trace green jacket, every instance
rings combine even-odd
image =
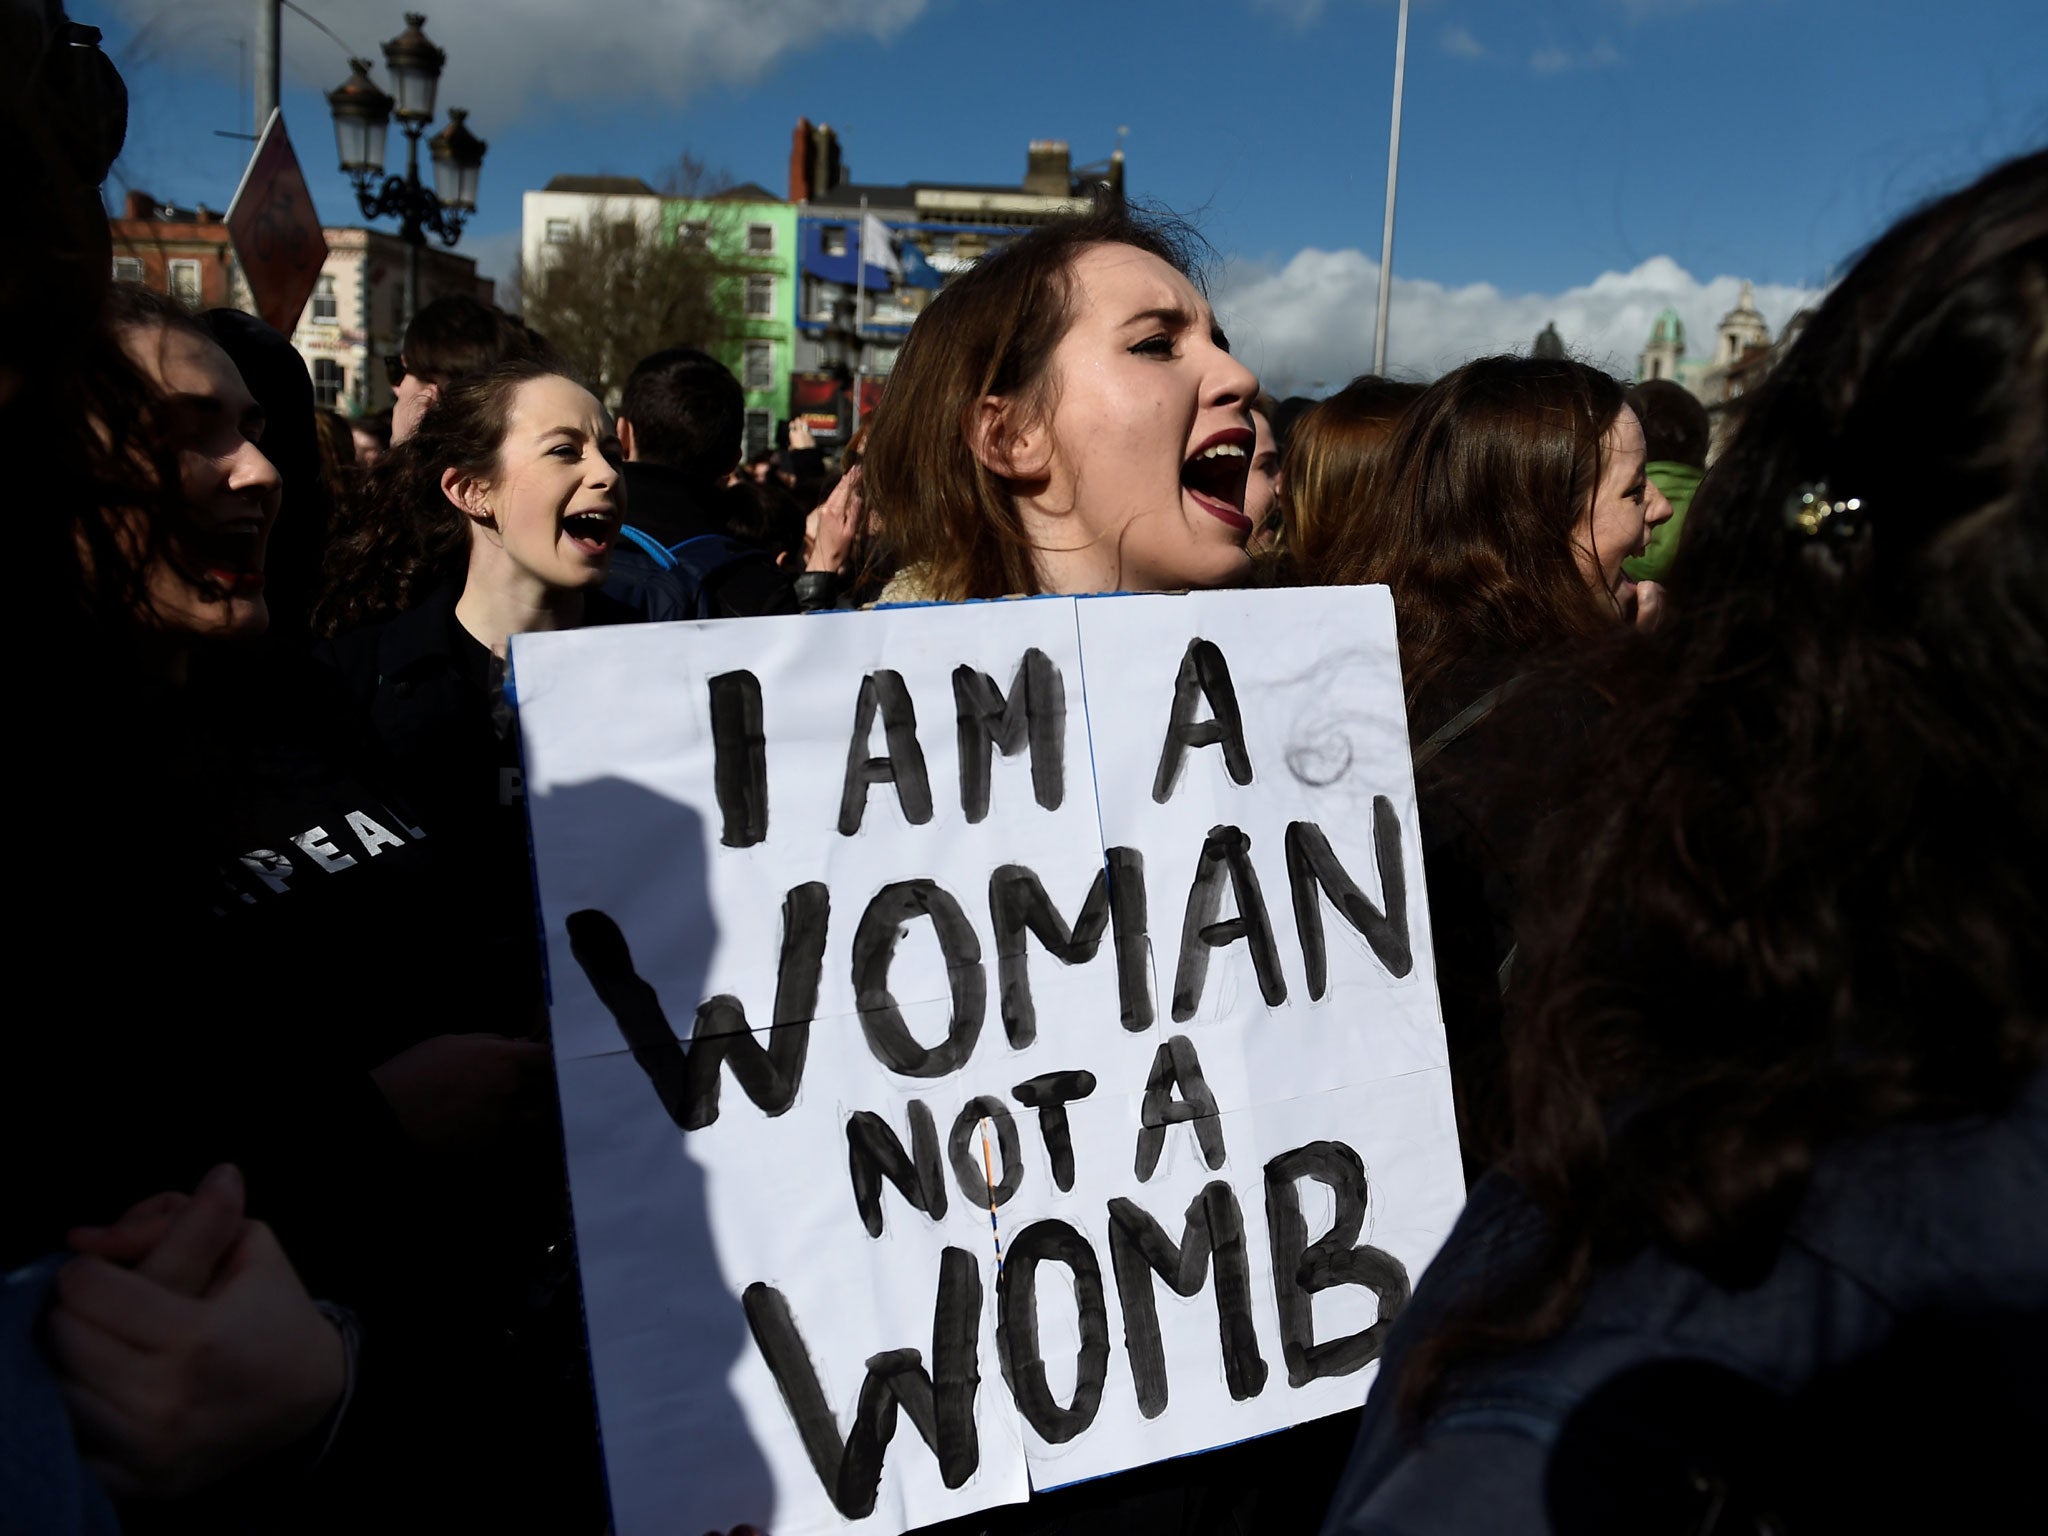
[[[1670,461],[1653,461],[1646,466],[1647,477],[1658,487],[1672,507],[1671,518],[1651,530],[1645,553],[1624,561],[1623,571],[1634,580],[1665,581],[1678,549],[1683,523],[1691,501],[1704,472],[1702,468]]]

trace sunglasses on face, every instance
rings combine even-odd
[[[434,384],[440,381],[408,367],[401,353],[384,355],[383,362],[390,387],[394,390],[409,376],[416,378],[423,384]]]

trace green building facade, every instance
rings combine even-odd
[[[750,184],[707,199],[664,199],[660,227],[664,240],[703,240],[725,271],[716,284],[717,309],[725,320],[724,335],[710,347],[741,381],[746,401],[746,453],[773,446],[789,409],[797,283],[797,207]]]

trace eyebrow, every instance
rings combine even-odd
[[[1143,310],[1129,317],[1123,324],[1126,329],[1150,322],[1162,324],[1176,331],[1185,331],[1193,326],[1195,318],[1186,310],[1173,305]],[[1212,317],[1210,325],[1211,341],[1222,350],[1229,351],[1229,342],[1226,334]]]
[[[252,399],[236,415],[228,401],[215,394],[179,393],[168,396],[168,403],[177,411],[212,420],[225,419],[232,414],[245,435],[252,426],[259,430],[267,425],[267,413],[259,402]]]

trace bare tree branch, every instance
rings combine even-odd
[[[648,354],[673,345],[717,351],[728,330],[720,288],[737,270],[717,252],[724,242],[706,234],[702,217],[678,227],[679,239],[664,239],[660,227],[647,225],[622,206],[616,219],[599,212],[566,241],[548,244],[540,270],[523,273],[525,316],[608,403],[615,403],[634,364]]]

